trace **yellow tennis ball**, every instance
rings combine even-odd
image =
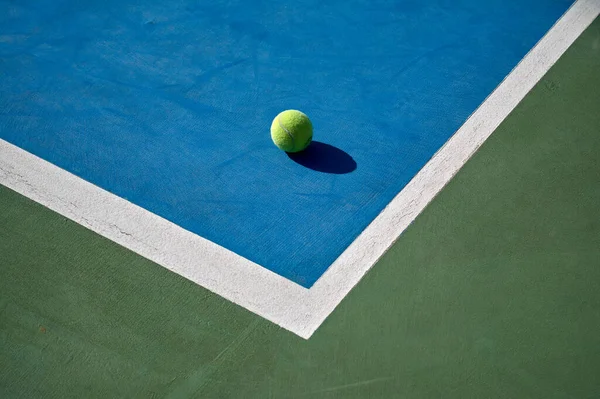
[[[302,151],[312,142],[313,130],[312,124],[308,116],[301,112],[296,110],[286,110],[277,115],[274,119],[271,126],[271,137],[275,145],[282,150],[286,152],[291,153]]]

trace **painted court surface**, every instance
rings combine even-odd
[[[2,185],[0,191],[0,397],[386,398],[479,397],[508,398],[591,398],[600,396],[600,341],[600,206],[600,20],[595,20],[476,153],[330,315],[308,341]],[[222,10],[154,9],[150,16],[134,6],[149,33],[131,32],[135,13],[113,14],[101,20],[83,18],[103,14],[76,9],[77,23],[113,33],[117,23],[124,37],[142,40],[160,30],[162,20],[178,12],[207,15],[210,24],[231,23],[225,31],[209,30],[200,47],[233,63],[200,67],[184,47],[180,56],[149,61],[121,49],[135,65],[85,63],[102,53],[90,44],[116,49],[107,37],[79,37],[79,25],[72,25],[74,43],[43,43],[3,42],[0,137],[54,163],[227,248],[217,228],[232,228],[218,212],[242,218],[241,228],[258,229],[257,223],[271,223],[266,198],[279,189],[288,226],[271,225],[262,239],[273,240],[280,231],[310,247],[307,225],[314,224],[314,242],[327,230],[327,218],[344,219],[337,211],[356,216],[319,250],[315,265],[331,263],[460,126],[569,6],[568,2],[532,2],[528,5],[506,2],[494,11],[468,3],[446,7],[440,1],[427,10],[416,4],[396,12],[377,6],[359,11],[361,17],[382,23],[378,34],[406,25],[406,13],[415,12],[423,22],[446,18],[456,25],[434,26],[436,38],[415,31],[417,45],[360,43],[361,54],[342,47],[350,42],[320,43],[329,53],[285,42],[323,34],[310,30],[280,33],[244,22]],[[290,159],[273,149],[262,129],[275,111],[298,103],[324,127],[319,149],[341,160],[333,166],[306,159]],[[190,204],[189,177],[176,170],[192,163],[216,162],[196,176],[221,189],[232,183],[241,197],[211,203],[218,213]],[[323,273],[279,266],[268,262],[282,247],[269,254],[245,242],[228,248],[284,276],[308,287]],[[311,211],[303,214],[287,202],[299,198],[297,182],[286,191],[276,182],[286,176],[311,183],[310,194],[326,189],[326,195],[300,196]],[[124,77],[123,71],[140,71],[140,65],[160,71],[177,67],[180,73],[154,81],[149,75]],[[219,145],[213,135],[176,137],[186,125],[191,133],[206,125],[232,137]],[[412,173],[404,178],[399,150],[412,141]],[[464,47],[462,59],[438,49],[455,34]],[[191,33],[196,25],[184,19],[158,37]],[[68,102],[71,84],[90,89],[84,100]],[[323,10],[305,17],[331,20],[326,29],[336,30],[336,14]],[[368,129],[347,139],[349,114]],[[40,62],[54,56],[57,64],[20,69],[15,62]],[[268,163],[273,187],[258,187],[257,180]],[[86,72],[60,69],[60,62],[72,62],[78,56]],[[184,97],[182,83],[168,80],[202,76],[202,84],[190,81]],[[410,51],[430,50],[403,70]],[[288,7],[284,9],[290,29],[301,11]],[[297,84],[284,75],[278,88],[273,70],[296,74]],[[40,108],[19,110],[18,93]],[[449,68],[437,80],[424,78],[434,67]],[[238,62],[223,49],[248,53],[250,59]],[[42,138],[44,119],[62,117],[59,122],[46,123],[53,133]],[[390,148],[377,149],[378,135],[389,135]],[[29,17],[43,35],[57,30]],[[113,108],[94,102],[103,98],[123,100]],[[66,18],[57,4],[44,11],[57,13],[57,25]],[[230,239],[257,239],[246,231],[236,231]],[[212,51],[210,35],[229,40]],[[56,47],[75,49],[73,54],[47,54]],[[293,263],[308,256],[299,251],[284,258]],[[119,132],[105,138],[102,122]],[[95,145],[132,151],[119,155]],[[398,185],[386,192],[377,179]],[[477,42],[488,54],[470,54]],[[400,102],[385,109],[385,95]],[[387,72],[407,81],[395,86]],[[116,165],[93,158],[112,155]],[[243,134],[224,121],[251,129]],[[257,9],[255,18],[267,17],[270,11]],[[265,100],[262,91],[283,93]],[[348,58],[328,58],[337,49]],[[238,97],[243,85],[253,97]],[[165,150],[160,156],[148,148],[155,145]],[[498,24],[507,21],[516,24],[505,30]],[[170,159],[184,164],[158,166]],[[151,193],[165,191],[163,202]],[[272,73],[254,75],[270,65]],[[166,50],[179,47],[165,39]],[[426,57],[439,56],[447,62],[431,61]],[[360,25],[348,32],[360,37]],[[128,139],[143,144],[127,148]],[[318,69],[328,71],[320,82]],[[344,88],[333,94],[323,88]],[[131,176],[149,176],[145,183]],[[273,61],[274,48],[283,52]]]
[[[82,178],[305,287],[309,288],[439,149],[567,9],[572,0],[465,1],[447,6],[446,1],[410,2],[366,1],[322,3],[310,1],[256,2],[249,8],[244,1],[212,2],[168,1],[109,1],[87,5],[51,0],[1,4],[10,11],[2,17],[3,94],[1,100],[0,137]],[[308,155],[290,158],[273,147],[267,131],[274,116],[286,108],[300,108],[313,119],[316,144]]]

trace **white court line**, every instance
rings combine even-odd
[[[310,289],[306,289],[232,252],[73,175],[5,141],[0,140],[0,183],[125,247],[304,338],[308,339],[349,292],[426,206],[449,181],[600,12],[600,0],[578,0],[453,136],[343,253]]]

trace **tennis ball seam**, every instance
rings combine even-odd
[[[292,149],[294,149],[296,148],[295,144],[295,140],[294,137],[290,131],[285,127],[283,125],[280,120],[280,118],[281,117],[277,116],[277,121],[280,127],[281,128],[285,131],[292,141]]]

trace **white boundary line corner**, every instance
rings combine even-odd
[[[600,0],[578,0],[527,55],[452,137],[328,269],[310,289],[306,289],[232,252],[73,175],[7,142],[0,139],[0,183],[119,244],[306,339],[310,337],[341,301],[467,161],[559,58],[600,13]]]

